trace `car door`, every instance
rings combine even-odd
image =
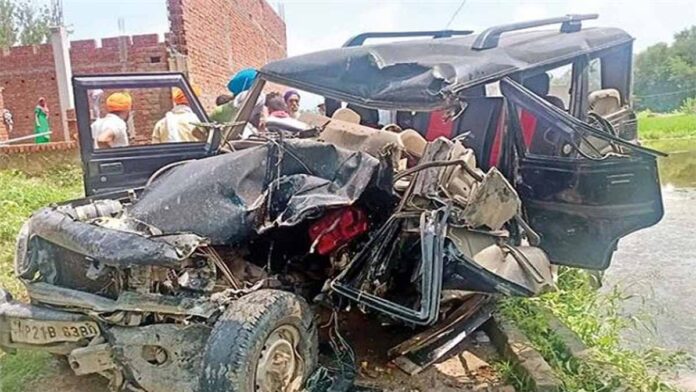
[[[507,146],[503,148],[503,165],[514,182],[522,201],[528,222],[541,238],[540,247],[546,251],[553,263],[587,269],[602,270],[608,267],[619,239],[635,231],[656,224],[664,214],[656,158],[661,153],[633,144],[592,127],[542,99],[512,80],[507,78],[501,81],[501,91],[508,104]],[[523,138],[517,115],[523,110],[535,116],[537,127],[535,136]],[[612,151],[596,151],[586,142],[594,138],[604,139],[613,147]]]
[[[189,103],[189,107],[201,123],[208,122],[206,114],[183,74],[177,73],[147,74],[93,75],[72,77],[75,100],[75,108],[85,191],[86,196],[100,195],[133,189],[137,190],[143,187],[151,176],[160,168],[176,162],[202,158],[214,154],[218,136],[215,132],[208,136],[208,141],[179,143],[150,144],[153,127],[157,118],[163,117],[172,106],[171,89],[177,87],[183,91]],[[105,113],[94,113],[99,107],[90,91],[103,91],[103,101],[110,94],[116,92],[129,92],[133,97],[133,107],[129,129],[130,136],[134,139],[128,147],[106,148],[96,148],[92,134],[91,125],[99,116],[103,117]]]

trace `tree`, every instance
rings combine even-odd
[[[19,43],[22,45],[40,44],[48,42],[50,34],[51,17],[52,13],[47,5],[39,6],[28,0],[26,0],[17,6],[16,15],[16,19],[20,29],[19,38]]]
[[[656,111],[670,111],[678,109],[687,98],[696,96],[696,25],[675,34],[673,44],[659,43],[649,47],[644,51],[638,54],[635,59],[635,66],[634,83],[637,107],[649,109]]]
[[[35,1],[27,0],[0,0],[0,47],[8,47],[16,45],[23,45],[42,44],[48,42],[50,35],[50,26],[56,23],[60,18],[60,10],[57,5],[38,5]]]
[[[14,2],[10,0],[0,0],[0,48],[12,46],[17,41],[17,30],[18,30],[14,16],[16,7]]]

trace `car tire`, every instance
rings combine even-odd
[[[294,294],[285,291],[264,289],[249,294],[231,303],[215,325],[207,342],[203,357],[200,387],[200,392],[225,391],[234,392],[299,391],[317,364],[318,350],[318,337],[313,314],[305,300]]]

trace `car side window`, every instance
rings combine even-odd
[[[588,87],[590,92],[599,90],[603,88],[602,83],[602,58],[595,58],[590,61],[588,65]]]
[[[548,71],[550,81],[549,86],[549,90],[545,98],[548,101],[556,106],[566,110],[570,107],[572,80],[572,64],[567,64]]]

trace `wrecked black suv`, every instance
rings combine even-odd
[[[615,28],[582,28],[581,21],[595,16],[569,16],[491,28],[479,34],[440,32],[430,39],[361,46],[366,36],[357,37],[346,47],[276,61],[264,67],[233,124],[213,125],[206,141],[95,150],[89,127],[87,90],[174,86],[182,88],[203,124],[207,119],[186,80],[179,74],[110,75],[73,78],[87,198],[39,210],[23,225],[17,241],[15,273],[25,286],[31,303],[19,303],[4,291],[0,297],[0,345],[4,349],[39,349],[66,356],[76,374],[99,373],[109,378],[113,390],[178,391],[300,391],[310,376],[317,386],[319,313],[329,314],[327,324],[338,329],[338,313],[352,306],[388,322],[413,326],[414,336],[388,353],[399,367],[413,375],[430,364],[490,317],[490,299],[497,295],[531,296],[552,288],[556,264],[598,270],[607,268],[620,237],[660,221],[663,213],[655,151],[636,145],[636,121],[630,104],[632,37]],[[328,116],[305,112],[300,118],[307,129],[284,129],[282,124],[267,124],[266,130],[240,140],[266,81],[325,96]],[[335,331],[329,333],[334,348],[346,343]],[[556,24],[562,28],[528,31],[523,29]]]

